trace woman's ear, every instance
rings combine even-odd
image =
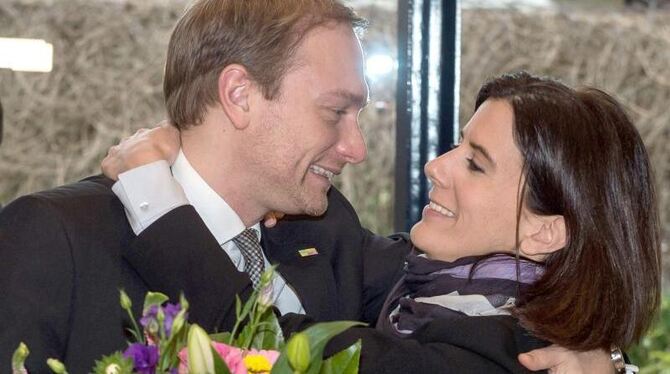
[[[250,93],[253,89],[251,80],[246,68],[238,64],[232,64],[225,67],[221,72],[218,79],[218,91],[219,101],[223,110],[233,126],[238,129],[243,129],[248,126],[250,118],[249,112],[250,98]]]
[[[567,239],[567,235],[564,217],[560,215],[543,216],[532,214],[528,214],[524,219],[522,230],[519,240],[520,240],[519,247],[520,255],[537,261],[541,261],[548,255],[565,247]]]

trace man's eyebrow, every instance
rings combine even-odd
[[[495,161],[493,159],[489,153],[486,149],[486,148],[479,144],[471,141],[469,139],[468,143],[474,150],[480,153],[495,167],[496,165]],[[464,139],[464,133],[461,129],[460,134],[461,139]]]
[[[345,90],[333,90],[325,93],[321,95],[320,100],[327,100],[331,98],[335,98],[345,100],[348,104],[346,105],[350,106],[352,105],[361,108],[367,106],[370,100],[368,96],[359,95]]]

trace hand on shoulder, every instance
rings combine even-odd
[[[557,345],[552,345],[548,347],[520,354],[518,358],[521,364],[532,371],[548,369],[550,374],[607,374],[616,373],[611,362],[609,353],[601,349],[583,352],[572,351]]]
[[[167,121],[162,121],[155,127],[151,129],[140,128],[136,133],[129,137],[124,139],[117,145],[110,147],[106,157],[101,161],[101,169],[105,176],[113,180],[118,180],[119,174],[137,167],[148,164],[155,161],[166,160],[170,165],[174,162],[178,154],[180,147],[180,140],[179,131]]]

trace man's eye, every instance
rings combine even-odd
[[[473,158],[467,158],[468,168],[468,169],[474,172],[480,173],[484,173],[484,170],[475,162]]]
[[[339,123],[343,116],[346,115],[346,110],[337,108],[332,108],[330,109],[329,109],[325,112],[324,117],[329,123],[335,124]]]

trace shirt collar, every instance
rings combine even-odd
[[[214,191],[192,166],[180,149],[178,156],[172,166],[172,172],[175,178],[181,185],[189,202],[191,203],[219,244],[221,245],[231,240],[242,232],[246,228],[238,215],[226,202],[219,194]],[[260,224],[258,223],[252,226],[257,232],[260,239]]]

